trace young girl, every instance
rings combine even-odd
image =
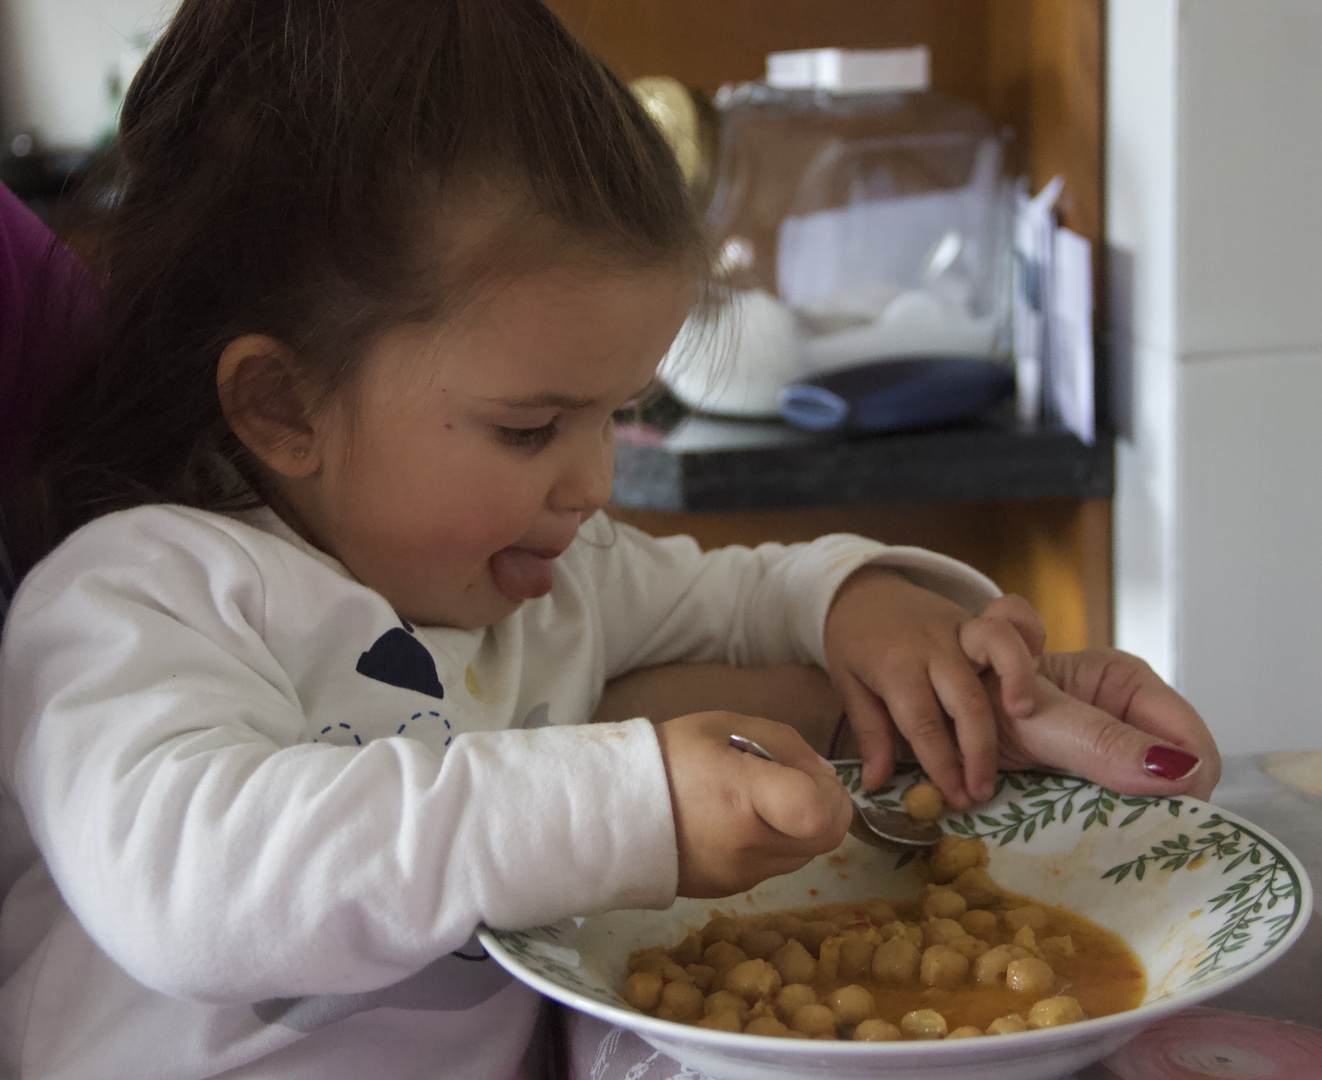
[[[849,801],[830,769],[790,727],[725,711],[587,725],[609,679],[658,663],[819,664],[841,688],[877,779],[903,735],[957,806],[989,793],[1006,717],[1033,714],[1040,624],[969,568],[929,553],[837,535],[809,545],[700,553],[690,540],[655,541],[598,515],[610,492],[613,414],[641,393],[702,287],[705,254],[668,149],[626,92],[534,0],[187,0],[130,91],[122,125],[123,174],[97,342],[49,416],[26,509],[28,560],[49,551],[16,595],[0,653],[0,890],[0,1073],[20,1077],[512,1077],[532,1042],[539,998],[483,958],[474,927],[535,925],[576,912],[730,894],[835,847],[848,823]],[[777,765],[732,750],[731,732],[762,742]],[[1006,687],[990,701],[977,671],[995,672]],[[1201,746],[1192,722],[1162,740]]]

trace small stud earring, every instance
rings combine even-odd
[[[294,449],[293,453],[296,458],[301,459],[305,458],[309,452],[306,447],[299,446]]]

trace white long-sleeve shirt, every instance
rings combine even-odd
[[[649,721],[587,726],[606,681],[639,666],[679,661],[824,663],[824,617],[838,584],[865,562],[886,563],[976,611],[996,589],[970,568],[931,553],[837,535],[802,545],[700,551],[690,538],[659,540],[596,516],[556,564],[552,592],[484,631],[410,626],[335,560],[305,543],[267,509],[233,517],[160,505],[105,516],[77,532],[29,575],[14,600],[0,650],[0,1013],[0,1076],[14,1080],[433,1077],[511,1077],[531,1036],[538,998],[483,957],[473,935],[478,923],[515,928],[609,907],[666,907],[676,895],[677,855],[666,774]]]

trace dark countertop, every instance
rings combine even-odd
[[[803,432],[780,423],[724,420],[693,416],[651,446],[638,444],[625,432],[617,439],[612,502],[621,507],[674,512],[767,510],[867,504],[905,500],[981,500],[1056,497],[1111,498],[1114,487],[1114,442],[1105,434],[1090,448],[1062,429],[1021,429],[1008,417],[942,429],[849,438]]]

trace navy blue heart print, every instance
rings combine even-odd
[[[361,653],[356,668],[357,672],[369,678],[400,688],[416,691],[438,699],[444,698],[443,688],[438,676],[434,660],[424,645],[405,629],[396,627],[383,634],[368,651]]]

